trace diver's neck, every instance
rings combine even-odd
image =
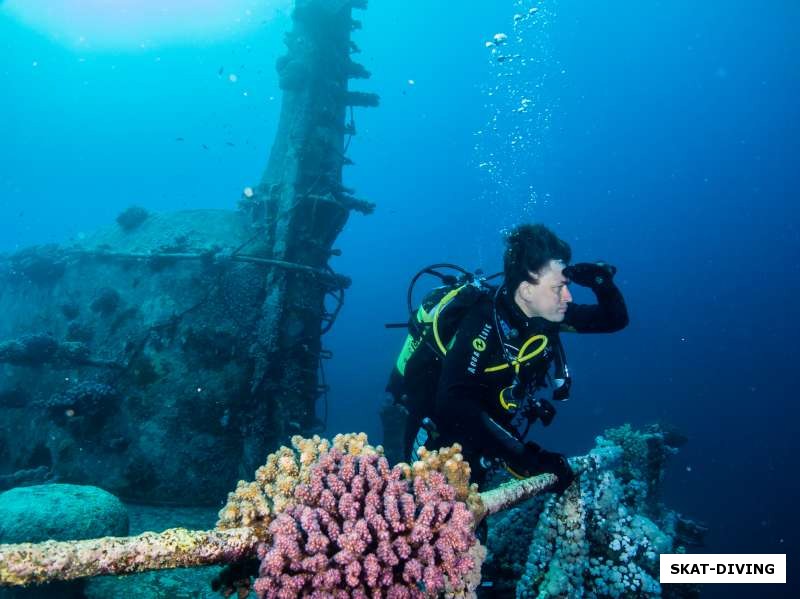
[[[505,306],[505,313],[514,321],[520,326],[528,322],[531,318],[527,313],[522,302],[519,301],[517,292],[511,292],[507,286],[501,292],[502,302]]]
[[[551,322],[528,307],[521,299],[516,292],[513,294],[506,288],[503,297],[507,313],[514,323],[523,330],[535,330],[540,332],[549,331],[554,328],[558,328],[560,324]]]
[[[513,302],[519,310],[527,319],[531,319],[537,317],[541,317],[541,315],[537,313],[528,306],[521,298],[520,293],[518,288],[513,297]]]

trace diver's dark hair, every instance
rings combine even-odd
[[[536,273],[544,267],[552,260],[561,260],[567,264],[571,259],[571,248],[567,243],[557,237],[552,231],[542,224],[524,224],[516,227],[508,233],[505,240],[506,244],[506,249],[504,253],[504,271],[506,286],[513,293],[522,281],[531,281],[530,272]]]

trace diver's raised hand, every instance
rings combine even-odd
[[[595,288],[602,287],[611,283],[617,270],[615,266],[609,264],[604,262],[593,262],[595,263],[584,262],[565,267],[563,271],[564,276],[579,285],[594,289]]]

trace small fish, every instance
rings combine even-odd
[[[207,145],[206,144],[202,144],[202,148],[205,150],[208,150],[209,149]]]
[[[227,146],[234,147],[235,147],[235,144],[229,141],[228,141],[226,142],[225,142]]]
[[[218,75],[221,76],[223,74],[224,70],[224,66],[221,66],[218,70]]]
[[[176,136],[175,141],[179,142],[183,142],[184,140],[184,138],[182,137],[177,137]]]

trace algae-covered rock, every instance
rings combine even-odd
[[[117,497],[97,487],[65,484],[47,484],[12,489],[0,494],[0,543],[42,542],[49,539],[58,540],[75,540],[111,536],[126,536],[130,530],[127,509]]]
[[[33,486],[18,487],[0,494],[0,544],[44,541],[49,539],[58,540],[74,540],[96,538],[106,536],[127,536],[129,532],[129,521],[127,509],[117,497],[97,487],[65,484],[45,484]],[[20,588],[0,589],[0,599],[47,599],[55,597],[62,599],[85,599],[85,581],[77,580]]]

